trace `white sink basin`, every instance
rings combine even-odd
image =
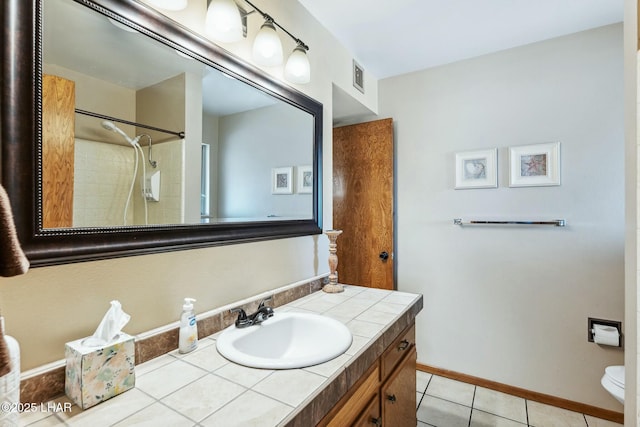
[[[273,316],[259,325],[250,326],[245,328],[237,328],[234,324],[222,332],[216,342],[217,349],[226,358],[236,363],[250,367],[270,369],[292,369],[310,366],[328,361],[342,354],[350,347],[352,340],[352,334],[344,324],[334,319],[316,314],[287,312],[281,313],[276,312]]]

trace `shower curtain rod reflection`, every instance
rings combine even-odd
[[[146,129],[160,132],[176,136],[182,139],[186,136],[184,131],[179,132],[171,131],[155,127],[129,121],[109,116],[80,109],[75,109],[76,113],[93,117],[105,120],[113,121]]]

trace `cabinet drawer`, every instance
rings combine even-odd
[[[382,355],[381,360],[380,379],[383,380],[389,375],[404,355],[409,353],[415,346],[415,324],[414,324],[402,333],[396,339]]]
[[[375,397],[375,401],[378,402],[379,383],[378,379],[379,375],[379,370],[378,365],[376,362],[363,377],[337,405],[335,409],[328,414],[317,426],[338,427],[343,427],[352,425],[370,404],[371,399]]]

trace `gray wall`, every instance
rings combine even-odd
[[[397,156],[398,290],[424,293],[425,308],[418,318],[418,362],[602,407],[622,411],[622,407],[605,392],[599,382],[605,366],[623,363],[623,351],[587,343],[587,317],[624,320],[624,180],[622,24],[618,24],[427,70],[380,81],[380,116],[394,118]],[[561,187],[508,188],[508,146],[561,141]],[[498,189],[454,190],[454,157],[456,152],[498,147]],[[567,228],[461,228],[452,224],[455,217],[533,218],[566,218]]]
[[[297,166],[311,166],[313,153],[312,144],[313,119],[308,113],[292,108],[289,104],[279,103],[275,105],[223,117],[219,119],[218,200],[218,217],[223,218],[265,218],[271,214],[279,217],[312,218],[312,195],[297,192]],[[293,167],[293,194],[272,194],[271,181],[271,168]]]

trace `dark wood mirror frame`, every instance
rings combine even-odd
[[[42,0],[6,0],[2,2],[0,19],[3,24],[2,42],[3,58],[1,79],[2,91],[0,118],[2,157],[2,184],[8,193],[20,242],[33,267],[197,248],[217,245],[318,234],[322,233],[322,133],[323,109],[322,104],[270,77],[202,37],[195,34],[172,20],[140,3],[120,0],[73,0],[121,22],[127,22],[138,31],[167,45],[190,55],[203,63],[225,72],[269,94],[309,113],[314,117],[313,174],[313,218],[306,220],[291,220],[218,224],[202,224],[159,226],[134,226],[101,228],[47,229],[42,228],[41,201],[42,79]]]

